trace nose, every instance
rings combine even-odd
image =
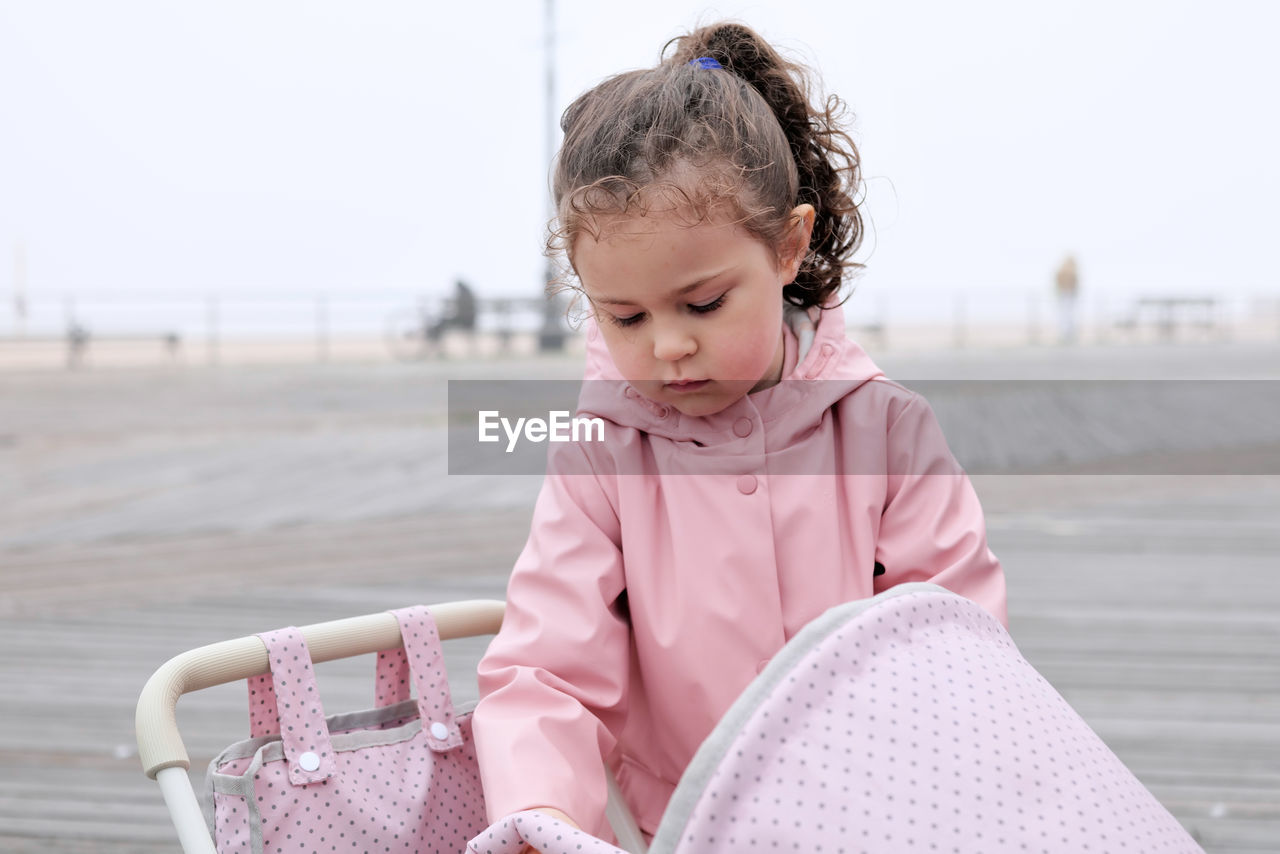
[[[669,361],[673,362],[693,354],[697,348],[695,338],[677,324],[671,324],[655,330],[653,344],[655,358],[662,361]]]

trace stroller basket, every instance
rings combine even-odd
[[[260,636],[248,636],[204,646],[179,654],[160,666],[146,682],[137,704],[135,726],[140,758],[146,775],[157,781],[185,854],[217,854],[203,811],[187,773],[191,763],[176,722],[176,705],[182,694],[271,673],[267,650]],[[314,663],[402,648],[400,625],[391,611],[304,626],[299,628]],[[432,605],[429,609],[442,641],[458,638],[495,634],[501,626],[505,605],[501,600],[469,600]],[[607,774],[610,790],[608,817],[620,844],[629,851],[643,851],[642,835],[622,800],[612,773]]]

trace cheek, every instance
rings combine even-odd
[[[600,323],[600,331],[610,356],[615,365],[623,375],[629,379],[633,378],[637,375],[636,368],[645,365],[641,348],[637,341],[621,334],[619,330],[608,325],[608,320]]]
[[[736,339],[722,351],[724,356],[719,360],[725,378],[755,381],[767,370],[776,351],[776,341],[763,339],[758,337],[753,339],[740,338]]]
[[[718,348],[723,355],[722,362],[726,368],[737,368],[742,377],[758,378],[759,373],[767,369],[775,356],[781,333],[782,314],[780,308],[776,311],[760,310],[745,317],[731,330],[726,330]]]

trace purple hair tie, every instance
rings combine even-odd
[[[690,60],[688,64],[697,66],[704,69],[722,69],[723,67],[718,61],[711,57],[706,56]]]

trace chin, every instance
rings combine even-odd
[[[745,392],[739,395],[727,395],[723,393],[709,394],[704,396],[696,395],[674,398],[667,395],[663,402],[685,415],[693,417],[708,416],[718,413],[728,408],[745,396]]]
[[[715,400],[705,401],[687,401],[673,402],[669,404],[672,408],[689,417],[699,417],[713,415],[727,408],[733,401]]]
[[[632,381],[633,386],[645,397],[651,401],[666,406],[687,416],[696,417],[713,415],[728,408],[750,393],[751,385],[750,381],[726,380],[714,381],[708,389],[687,393],[676,392],[666,389],[661,381]]]

